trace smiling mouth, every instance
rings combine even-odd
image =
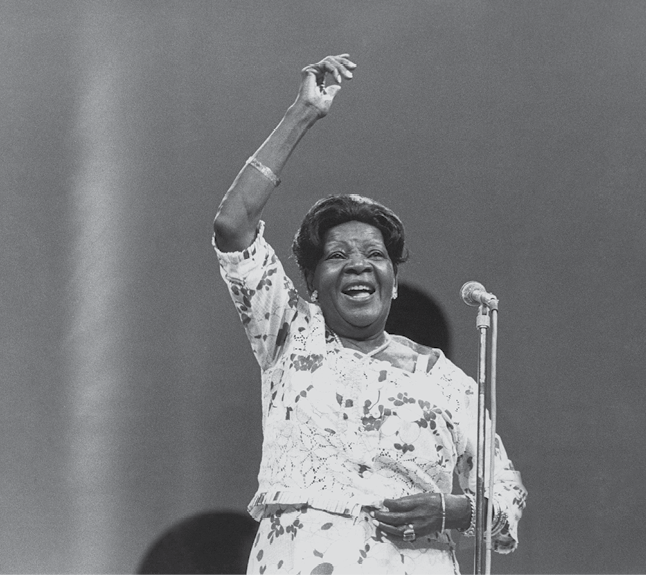
[[[343,289],[342,293],[351,299],[355,301],[361,301],[369,299],[375,292],[375,288],[369,285],[365,284],[354,284]]]

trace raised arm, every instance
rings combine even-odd
[[[348,59],[348,53],[335,56],[329,56],[317,63],[305,67],[301,73],[301,83],[296,100],[288,109],[279,124],[252,157],[255,161],[246,163],[223,198],[214,221],[215,236],[219,250],[227,252],[244,250],[253,242],[259,220],[283,167],[300,140],[317,120],[327,115],[343,79],[351,79],[356,65]],[[337,83],[326,87],[325,79],[327,74],[331,75]]]

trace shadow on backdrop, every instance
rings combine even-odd
[[[181,521],[162,534],[151,546],[146,553],[137,570],[138,574],[245,574],[249,555],[257,529],[258,523],[245,513],[231,512],[206,512],[188,518]]]
[[[428,295],[420,289],[400,281],[398,288],[398,298],[393,301],[386,327],[387,332],[405,336],[419,344],[442,349],[447,357],[451,358],[449,324],[439,305]]]

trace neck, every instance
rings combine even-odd
[[[350,347],[358,350],[367,355],[375,354],[387,347],[390,342],[390,337],[384,330],[379,333],[365,339],[360,340],[343,336],[337,336],[344,347]]]

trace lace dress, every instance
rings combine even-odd
[[[417,538],[413,543],[388,538],[372,524],[368,511],[381,506],[384,499],[426,492],[451,493],[454,472],[463,490],[474,494],[477,421],[477,391],[475,382],[447,359],[441,351],[420,346],[401,336],[392,336],[418,353],[417,369],[412,373],[343,346],[326,325],[320,308],[301,299],[271,247],[263,240],[264,222],[260,224],[255,242],[244,252],[223,253],[216,249],[224,277],[262,373],[263,447],[258,490],[249,505],[250,514],[261,523],[249,562],[249,573],[458,573],[450,531]],[[508,525],[493,541],[493,550],[504,553],[514,550],[517,544],[517,528],[527,493],[497,437],[494,500],[507,513]]]

